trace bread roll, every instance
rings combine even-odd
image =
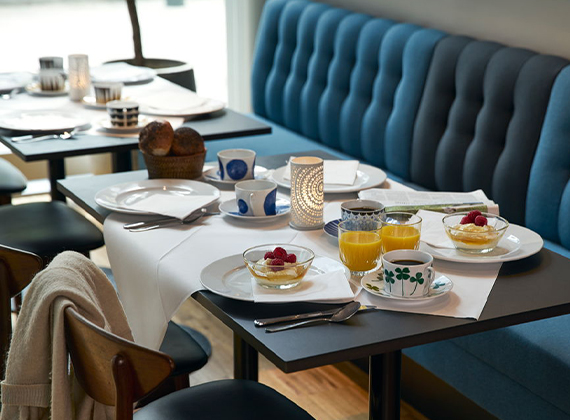
[[[174,137],[174,132],[172,126],[168,121],[153,121],[145,126],[141,131],[139,137],[139,148],[145,153],[156,156],[164,156],[168,155],[171,149]]]
[[[203,139],[199,133],[190,127],[178,127],[174,133],[174,139],[172,144],[171,153],[177,156],[183,156],[196,154],[205,152],[205,148]]]

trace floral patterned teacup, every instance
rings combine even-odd
[[[426,252],[415,250],[402,249],[388,252],[382,256],[384,285],[384,291],[393,296],[408,298],[419,298],[427,296],[431,284],[435,277],[435,272],[433,268],[433,257]]]

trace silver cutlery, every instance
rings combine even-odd
[[[7,100],[11,99],[16,96],[19,92],[19,88],[16,88],[4,94],[1,94],[1,96],[3,100]]]
[[[42,141],[46,140],[57,139],[66,140],[71,139],[77,134],[78,130],[75,129],[69,132],[67,131],[60,134],[52,134],[34,137],[33,135],[28,135],[16,137],[11,137],[11,141],[15,143],[30,143]]]
[[[295,322],[281,326],[271,327],[266,328],[264,332],[268,333],[282,331],[318,322],[342,322],[347,320],[359,311],[361,305],[359,301],[354,301],[343,307],[336,313],[329,317],[325,317],[315,318],[303,321]]]
[[[193,223],[205,216],[211,216],[221,214],[218,212],[212,212],[202,211],[206,209],[201,209],[200,212],[195,212],[190,214],[189,216],[182,220],[175,218],[171,218],[167,220],[156,221],[152,223],[146,223],[133,228],[127,228],[131,232],[141,232],[148,231],[160,228],[167,226],[181,224],[179,225],[184,225]]]
[[[254,325],[257,327],[261,327],[278,323],[289,322],[320,317],[331,316],[338,312],[344,308],[344,305],[343,307],[320,311],[278,317],[258,319],[254,320]],[[358,310],[358,312],[363,311],[374,310],[378,308],[371,305],[361,305]]]

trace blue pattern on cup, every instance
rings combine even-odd
[[[226,168],[229,177],[234,180],[239,180],[245,177],[247,173],[248,169],[246,162],[238,159],[234,159],[227,163]]]
[[[239,213],[244,214],[246,214],[247,213],[249,209],[247,204],[244,200],[240,199],[237,201]]]
[[[220,158],[218,158],[219,168],[220,179],[223,180],[224,180],[224,168]]]
[[[277,190],[275,189],[269,193],[265,198],[264,203],[264,207],[265,215],[275,215],[276,213],[276,196]]]

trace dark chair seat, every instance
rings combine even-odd
[[[170,376],[176,376],[193,372],[204,366],[207,362],[212,351],[210,343],[206,337],[199,332],[189,327],[177,324],[173,322],[169,322],[163,343],[160,347],[160,351],[166,353],[174,360],[175,366]]]
[[[0,244],[24,250],[45,257],[53,256],[65,250],[71,250],[84,253],[104,245],[103,235],[100,230],[81,215],[62,202],[40,202],[18,205],[12,205],[0,206]]]
[[[282,395],[270,388],[257,382],[242,380],[222,380],[199,385],[170,394],[144,407],[133,415],[135,420],[150,420],[167,419],[171,420],[184,419],[212,419],[277,420],[314,419],[308,413]]]
[[[0,194],[5,195],[20,192],[26,188],[27,180],[20,170],[19,170],[7,161],[3,159],[0,159]]]

